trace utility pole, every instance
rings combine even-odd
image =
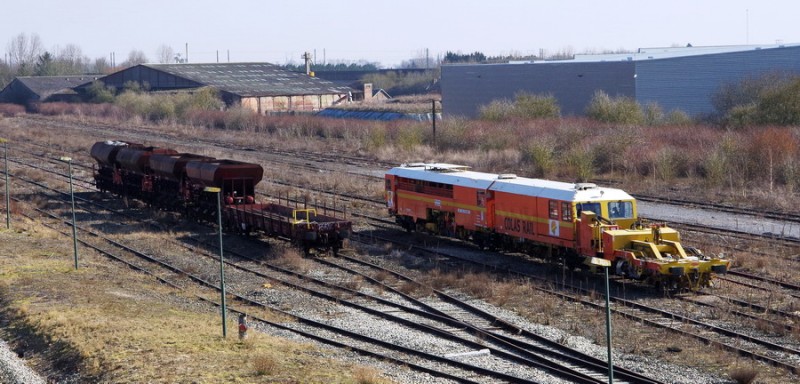
[[[428,47],[427,49],[426,47],[426,69],[430,69],[429,51]]]

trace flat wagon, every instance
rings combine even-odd
[[[310,254],[312,250],[325,251],[329,249],[336,255],[343,246],[344,240],[348,238],[352,230],[350,221],[330,216],[318,214],[315,209],[301,208],[295,208],[270,203],[266,204],[247,204],[227,205],[223,211],[223,225],[230,231],[248,234],[255,232],[259,232],[269,236],[286,238],[303,248],[306,254]]]

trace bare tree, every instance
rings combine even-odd
[[[34,65],[36,61],[43,52],[43,45],[39,36],[36,33],[29,35],[22,33],[10,40],[7,46],[7,51],[9,54],[10,64],[12,68],[16,70],[17,74],[23,76],[32,74]]]
[[[111,67],[109,61],[106,57],[95,58],[93,65],[86,71],[90,73],[102,74],[111,73]]]
[[[175,53],[173,48],[164,44],[163,44],[156,50],[156,56],[159,63],[164,64],[172,63],[175,58]]]
[[[62,49],[59,50],[55,58],[58,74],[79,74],[85,72],[88,68],[89,59],[82,52],[81,48],[74,44],[69,44]]]
[[[143,51],[139,50],[132,50],[129,54],[127,60],[120,65],[124,68],[129,67],[149,62],[147,58]]]

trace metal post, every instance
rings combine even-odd
[[[609,266],[604,267],[605,272],[606,304],[606,323],[607,345],[608,371],[609,380],[609,384],[613,384],[613,368],[612,357],[611,330],[610,303],[609,272]]]
[[[221,310],[222,324],[223,338],[227,338],[226,303],[226,296],[224,274],[223,238],[222,233],[221,201],[222,197],[222,189],[215,187],[206,187],[203,191],[214,193],[216,193],[217,201],[218,234],[220,265],[220,277],[221,299]]]
[[[613,384],[613,373],[611,333],[610,298],[609,268],[611,267],[611,263],[609,260],[597,257],[589,257],[583,263],[591,267],[594,273],[598,267],[603,267],[605,274],[605,285],[606,325],[608,369],[608,380],[609,384]]]
[[[433,145],[435,148],[436,144],[436,100],[431,100],[432,102],[432,127]]]
[[[6,221],[7,229],[10,229],[10,206],[9,183],[9,173],[7,151],[7,139],[0,138],[4,146],[4,156],[5,190],[5,195],[6,217]]]
[[[74,266],[77,271],[78,268],[78,260],[77,239],[76,222],[74,193],[72,177],[72,166],[71,168],[72,159],[69,157],[61,157],[60,159],[68,163],[70,192],[72,209],[72,230],[73,238],[74,260]]]

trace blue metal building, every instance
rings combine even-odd
[[[558,100],[563,115],[582,115],[595,92],[599,90],[612,96],[626,96],[635,99],[642,105],[653,102],[661,106],[666,111],[677,109],[694,116],[714,113],[710,98],[722,85],[772,72],[787,72],[800,74],[800,44],[792,45],[656,48],[639,49],[636,53],[603,55],[576,55],[574,60],[496,64],[446,65],[442,67],[441,81],[443,112],[445,117],[478,117],[480,107],[498,99],[512,99],[516,93],[522,91],[534,94],[551,94]]]

